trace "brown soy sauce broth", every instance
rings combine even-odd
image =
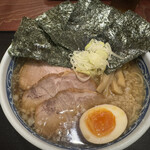
[[[124,73],[127,86],[124,90],[124,94],[122,96],[120,95],[115,95],[110,89],[109,92],[108,97],[113,100],[109,103],[115,105],[121,108],[126,112],[128,119],[129,123],[128,124],[128,128],[136,121],[139,115],[139,113],[142,108],[143,101],[145,96],[145,88],[144,83],[141,82],[140,79],[139,75],[142,76],[142,74],[136,64],[133,60],[130,64],[126,64],[123,68],[123,73]],[[74,117],[69,120],[69,123],[65,122],[61,122],[59,128],[52,137],[47,139],[48,140],[53,143],[60,146],[65,147],[72,148],[70,147],[86,148],[99,147],[100,145],[91,144],[84,139],[79,128],[79,119],[85,110],[81,108],[79,109],[73,110],[74,116]],[[12,79],[12,87],[13,99],[16,107],[19,113],[22,118],[27,124],[31,128],[38,133],[37,129],[34,126],[34,118],[35,112],[31,113],[26,112],[26,111],[21,109],[21,102],[22,96],[25,91],[20,88],[18,83],[19,79],[19,72],[24,63],[30,59],[23,59],[21,58],[16,61],[17,65],[14,71]],[[67,114],[63,113],[62,112],[62,116]],[[103,144],[102,147],[104,146]]]
[[[53,143],[59,146],[60,146],[71,149],[72,148],[78,149],[83,148],[89,148],[87,149],[91,148],[100,147],[100,145],[93,144],[85,140],[85,138],[83,136],[79,127],[79,119],[82,114],[81,112],[76,115],[78,116],[73,117],[69,122],[61,123],[60,128],[58,129],[53,137],[49,139],[48,140]],[[101,145],[104,146],[108,144],[106,144]],[[84,109],[83,113],[85,111]]]

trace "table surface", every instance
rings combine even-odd
[[[16,31],[19,25],[22,18],[22,17],[26,16],[32,18],[34,18],[51,8],[57,5],[63,1],[55,0],[0,0],[0,31]],[[140,0],[139,5],[137,5],[135,12],[137,13],[148,21],[150,22],[150,0]],[[104,3],[109,4],[110,4],[110,0],[102,0]],[[74,0],[73,2],[75,2]]]
[[[15,0],[0,0],[0,59],[2,59],[2,57],[10,44],[15,32],[9,32],[12,31],[16,31],[18,27],[22,16],[26,16],[34,18],[43,12],[60,3],[60,1],[37,0],[36,1],[32,0],[19,0],[21,1]],[[0,109],[0,149],[7,150],[11,150],[9,149],[16,150],[38,150],[38,149],[27,141],[21,136],[15,130],[10,124],[6,118],[3,112],[1,106]],[[150,128],[140,139],[129,147],[124,150],[149,150],[150,148]],[[139,5],[137,6],[136,11],[136,12],[148,21],[150,22],[150,0],[141,0]],[[109,4],[109,0],[104,2]]]

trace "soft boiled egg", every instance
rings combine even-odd
[[[88,110],[81,116],[79,125],[80,127],[80,129],[85,139],[90,142],[96,144],[104,144],[112,141],[119,137],[125,130],[127,126],[127,117],[125,113],[122,109],[118,107],[113,105],[103,104],[104,105],[99,105]]]

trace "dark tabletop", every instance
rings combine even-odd
[[[21,136],[17,132],[11,125],[6,118],[3,112],[1,106],[0,109],[0,150],[38,150],[38,148],[37,148],[31,144],[27,141]],[[150,128],[140,139],[129,147],[124,150],[150,150]],[[0,32],[0,59],[2,59],[2,57],[10,44],[14,34],[14,32]]]

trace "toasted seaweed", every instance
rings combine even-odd
[[[51,9],[41,15],[36,18],[36,20],[38,24],[50,37],[56,45],[59,45],[66,48],[66,49],[74,51],[75,50],[80,49],[84,49],[85,45],[87,42],[87,37],[81,32],[76,32],[69,30],[67,30],[65,29],[69,19],[74,9],[75,4],[73,4],[69,2],[64,2],[54,8]]]
[[[43,30],[39,28],[36,21],[28,18],[24,17],[19,28],[16,33],[15,32],[14,38],[8,51],[11,56],[21,57],[25,57],[32,58],[38,60],[43,60],[48,62],[49,64],[54,65],[68,67],[70,67],[70,61],[68,57],[70,51],[67,50],[54,44],[49,37]]]
[[[122,13],[114,8],[104,4],[98,0],[79,0],[78,2],[73,4],[69,2],[65,2],[49,10],[38,17],[34,20],[24,18],[21,25],[16,33],[9,52],[13,56],[29,57],[40,60],[44,60],[53,65],[63,66],[66,67],[71,67],[68,55],[75,50],[83,50],[87,43],[93,38],[100,40],[104,42],[109,42],[114,52],[124,59],[112,56],[112,60],[108,60],[109,64],[105,72],[110,73],[120,67],[124,64],[145,53],[150,50],[150,24],[145,20],[141,17],[131,11],[127,11],[126,13]]]
[[[94,38],[98,40],[101,40],[105,42],[109,42],[114,52],[122,57],[124,59],[120,59],[116,57],[111,57],[113,58],[109,61],[109,65],[107,68],[105,72],[109,73],[116,70],[118,68],[122,66],[122,65],[147,52],[150,50],[150,24],[145,20],[136,14],[128,10],[125,14],[121,13],[116,9],[109,6],[105,5],[98,0],[80,0],[75,7],[73,13],[72,13],[67,25],[67,30],[78,31],[84,32],[89,38],[89,39]]]
[[[67,23],[74,8],[74,4],[73,4],[68,1],[66,2],[64,2],[49,10],[36,18],[36,20],[39,26],[51,37],[51,34],[55,31],[60,31],[64,29]]]
[[[121,59],[114,57],[113,56],[111,60],[109,60],[109,65],[107,68],[106,73],[109,73],[116,70],[116,69],[120,67],[124,64],[128,62],[149,51],[150,49],[150,24],[147,22],[145,20],[134,13],[130,11],[124,13],[122,17],[118,18],[117,20],[113,22],[112,26],[107,28],[101,37],[105,36],[106,41],[110,43],[112,47],[112,49],[116,54],[120,55],[123,59]]]
[[[37,16],[36,20],[38,24],[50,37],[56,45],[62,45],[57,41],[60,41],[64,39],[65,33],[63,34],[64,29],[67,23],[74,8],[74,4],[73,4],[69,2],[65,2],[49,10],[38,17]],[[69,41],[72,43],[73,43],[73,41]],[[70,47],[66,47],[69,49],[70,49]],[[69,38],[70,37],[66,38],[69,39]],[[65,41],[64,42],[65,44]]]

